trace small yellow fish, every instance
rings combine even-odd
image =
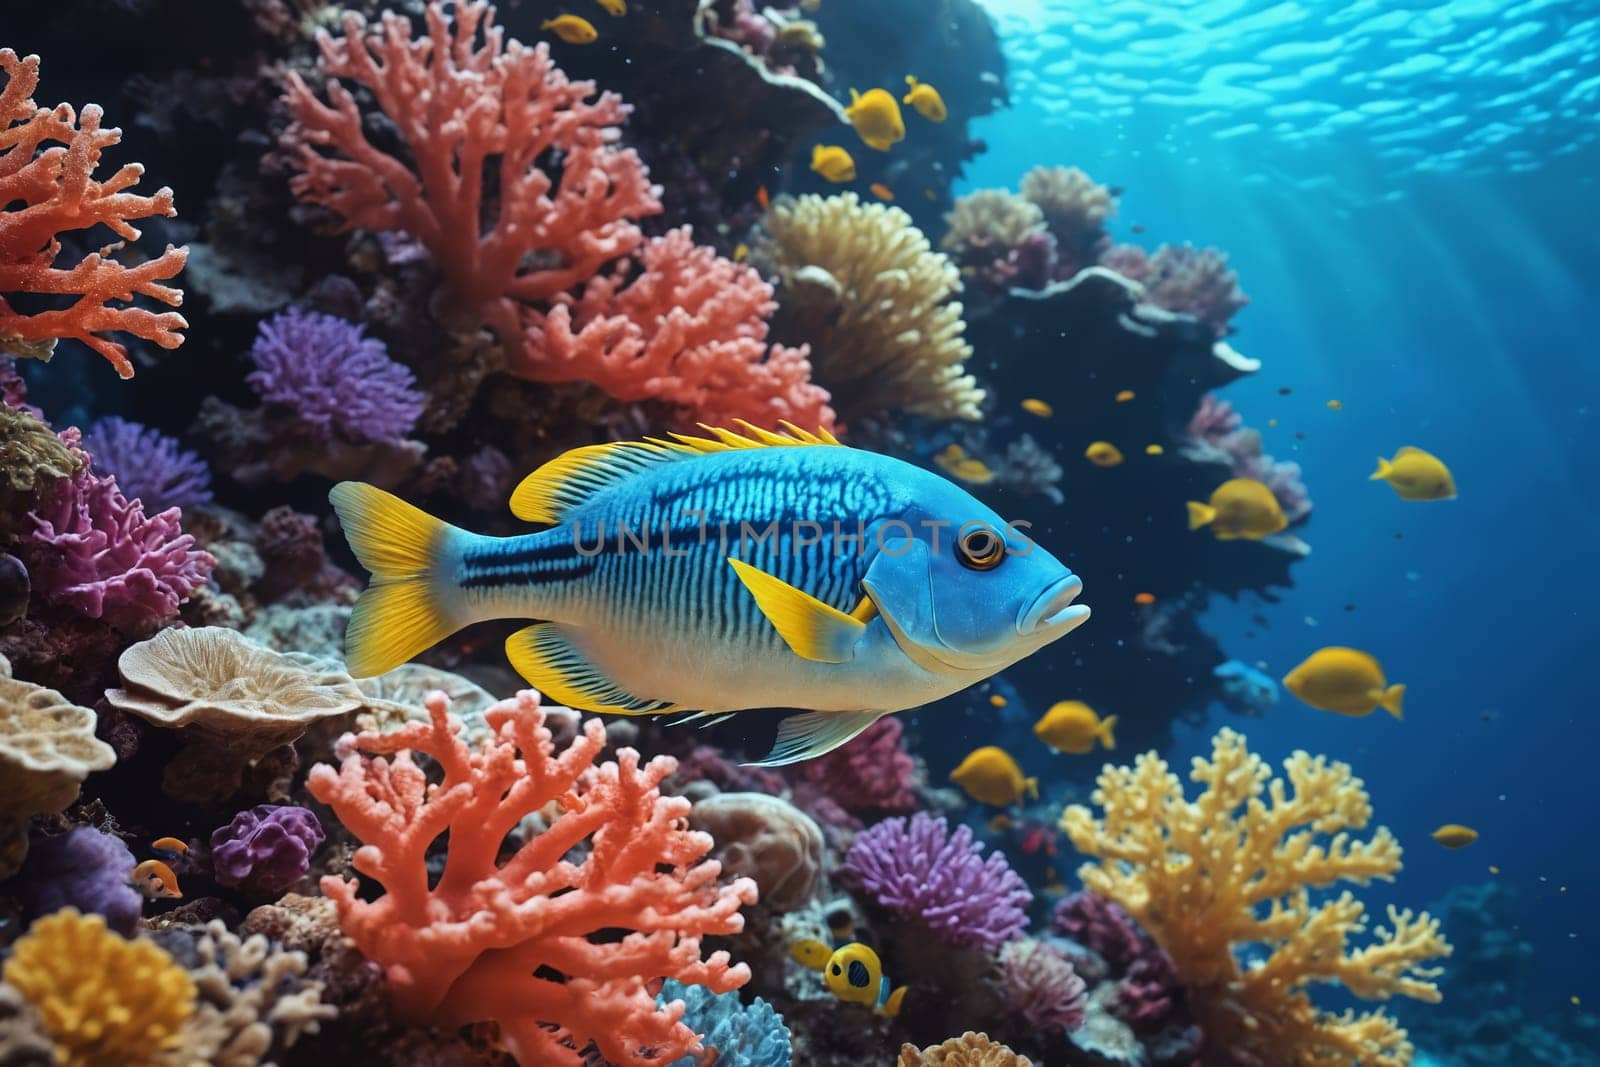
[[[905,128],[899,107],[893,96],[883,89],[875,87],[863,95],[851,88],[851,104],[844,112],[865,144],[883,152],[905,138]]]
[[[960,445],[952,444],[935,457],[936,464],[955,477],[970,484],[987,484],[994,480],[995,474],[979,459],[968,457]]]
[[[1136,395],[1133,390],[1125,389],[1118,392],[1114,398],[1117,403],[1125,403],[1134,400]]]
[[[875,197],[886,202],[891,202],[895,199],[893,191],[886,185],[880,182],[875,182],[869,185],[869,190]]]
[[[1402,684],[1389,685],[1379,662],[1370,654],[1348,647],[1330,646],[1318,650],[1283,678],[1286,688],[1304,703],[1318,709],[1356,717],[1367,715],[1381,707],[1398,720],[1402,718],[1403,700],[1406,687]]]
[[[1331,410],[1342,410],[1343,406],[1342,401],[1335,399],[1329,399],[1326,406]]]
[[[1134,597],[1135,604],[1142,606],[1149,606],[1155,604],[1157,599],[1155,595],[1149,592],[1139,592]]]
[[[558,17],[545,20],[539,27],[544,30],[552,30],[558,38],[569,44],[580,45],[594,42],[598,36],[597,29],[587,20],[577,15],[565,14]]]
[[[903,98],[902,102],[913,107],[923,118],[936,123],[943,123],[948,116],[947,108],[939,92],[932,86],[926,83],[919,82],[917,78],[907,75],[906,82],[909,90]]]
[[[818,145],[813,147],[810,169],[832,183],[842,183],[851,181],[856,177],[855,163],[848,151],[842,147]]]
[[[1278,419],[1274,418],[1270,418],[1267,424],[1269,428],[1275,428],[1279,425]]]
[[[1038,783],[1036,778],[1025,777],[1015,760],[1004,750],[996,746],[984,746],[970,752],[949,777],[976,801],[996,807],[1006,807],[1016,803],[1026,794],[1038,799]]]
[[[1108,752],[1115,749],[1114,728],[1119,716],[1111,714],[1103,719],[1088,705],[1080,701],[1068,700],[1054,704],[1034,726],[1034,732],[1044,743],[1059,751],[1074,754],[1086,754],[1092,750],[1097,739]]]
[[[1387,481],[1401,499],[1412,501],[1435,501],[1455,499],[1456,487],[1450,470],[1439,458],[1423,450],[1410,446],[1403,446],[1397,451],[1393,460],[1378,458],[1378,468],[1368,479]]]
[[[733,253],[733,258],[735,262],[743,262],[748,259],[750,250],[748,245],[744,242],[739,242],[735,247]]]
[[[1006,707],[1008,703],[1007,699],[1003,696],[999,694],[991,694],[988,699],[989,704],[997,709]]]
[[[1113,445],[1105,441],[1096,441],[1089,445],[1084,454],[1089,461],[1098,467],[1109,468],[1120,465],[1124,460],[1123,454]]]
[[[1452,850],[1465,847],[1475,842],[1479,836],[1477,831],[1460,824],[1443,824],[1431,834],[1432,838],[1442,846]]]
[[[1271,490],[1260,481],[1247,478],[1235,478],[1224,482],[1212,494],[1209,503],[1187,501],[1189,530],[1193,531],[1209,524],[1218,540],[1246,539],[1259,540],[1287,528],[1288,521]]]
[[[1050,404],[1042,400],[1030,397],[1022,400],[1019,404],[1023,410],[1033,415],[1043,418],[1049,418],[1053,416],[1053,409]]]
[[[134,867],[130,875],[130,879],[136,888],[146,896],[154,898],[179,898],[183,896],[175,874],[167,864],[159,860],[146,860]]]
[[[823,971],[824,982],[839,1000],[871,1006],[880,1015],[894,1018],[899,1012],[907,990],[904,986],[890,992],[890,983],[884,975],[880,958],[872,948],[858,941],[835,950],[825,964]]]
[[[804,939],[791,945],[791,956],[798,962],[816,971],[822,971],[834,951],[832,947],[816,939]]]
[[[1165,450],[1163,445],[1153,443],[1146,446],[1144,451],[1147,455],[1154,456],[1159,456],[1164,454]]]
[[[596,0],[597,4],[610,15],[614,17],[620,17],[627,15],[627,6],[625,0]]]
[[[189,850],[187,843],[171,836],[159,838],[151,842],[150,849],[163,859],[173,859]]]

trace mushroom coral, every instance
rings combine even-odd
[[[60,693],[13,677],[9,660],[0,655],[0,779],[6,786],[0,793],[0,879],[16,873],[27,853],[27,823],[33,815],[58,812],[77,799],[81,782],[89,773],[109,769],[116,760],[112,748],[95,737],[96,717],[92,710],[72,704]]]
[[[219,802],[238,790],[246,768],[299,738],[312,723],[360,710],[366,700],[349,676],[331,664],[303,654],[275,652],[226,627],[172,628],[127,649],[117,663],[125,687],[106,692],[109,705],[162,728],[179,730],[185,749],[167,766],[162,787],[172,798],[197,803]]]
[[[366,733],[341,740],[342,765],[313,767],[307,786],[364,845],[354,855],[354,869],[383,888],[372,900],[358,881],[326,877],[321,888],[336,903],[342,928],[364,954],[384,967],[395,1006],[406,1017],[452,1027],[494,1020],[507,1047],[523,1065],[577,1067],[591,1043],[617,1067],[656,1067],[701,1050],[701,1039],[682,1021],[683,1005],[658,1006],[653,992],[664,977],[726,993],[748,982],[749,970],[719,951],[701,960],[701,937],[737,933],[744,927],[739,907],[756,902],[756,884],[745,877],[719,887],[720,864],[704,859],[714,843],[708,835],[687,829],[690,801],[661,795],[658,785],[677,765],[664,755],[642,765],[637,751],[620,748],[615,762],[594,763],[606,740],[602,722],[592,719],[558,756],[536,692],[526,690],[484,713],[492,737],[469,747],[443,693],[428,696],[429,719],[386,734]],[[504,842],[534,812],[545,812],[547,823],[501,861]],[[424,753],[443,774],[433,785],[411,752]],[[447,834],[442,869],[430,869],[428,852]]]
[[[965,338],[961,303],[947,299],[961,287],[958,269],[948,258],[936,252],[905,211],[879,204],[864,205],[854,193],[781,199],[769,210],[755,255],[780,278],[782,291],[774,329],[781,337],[810,341],[813,378],[830,393],[841,420],[890,408],[940,418],[977,419],[984,394],[964,366],[972,351]]]
[[[1450,953],[1434,918],[1389,908],[1390,928],[1378,927],[1373,944],[1351,950],[1347,940],[1365,929],[1365,908],[1349,891],[1314,905],[1310,892],[1343,881],[1389,880],[1401,868],[1401,847],[1385,827],[1363,842],[1350,836],[1366,827],[1373,813],[1363,782],[1346,765],[1297,751],[1284,763],[1285,778],[1273,779],[1269,765],[1246,749],[1245,737],[1225,728],[1213,739],[1211,759],[1195,758],[1190,778],[1206,788],[1194,801],[1186,799],[1181,781],[1153,751],[1138,757],[1132,767],[1105,767],[1092,798],[1104,817],[1076,804],[1065,809],[1060,824],[1079,851],[1096,859],[1078,871],[1087,888],[1121,905],[1172,956],[1209,1050],[1249,1067],[1407,1067],[1413,1051],[1404,1031],[1382,1010],[1336,1015],[1316,1009],[1305,989],[1311,982],[1334,982],[1365,1001],[1400,995],[1434,1003],[1441,999],[1426,961]],[[1265,958],[1243,966],[1236,946],[1264,946]]]

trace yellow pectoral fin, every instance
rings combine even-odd
[[[868,599],[855,609],[856,614],[846,614],[756,567],[731,557],[727,560],[741,581],[754,597],[759,608],[795,654],[815,662],[842,663],[851,659],[852,648],[876,610]]]

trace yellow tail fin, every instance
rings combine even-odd
[[[1115,751],[1114,727],[1118,720],[1118,716],[1114,714],[1105,717],[1100,724],[1096,732],[1107,751]]]
[[[1388,460],[1380,456],[1377,460],[1377,469],[1369,476],[1369,480],[1384,480],[1388,478],[1392,470],[1392,465]]]
[[[1406,688],[1405,684],[1394,684],[1386,688],[1382,693],[1378,704],[1399,721],[1403,719],[1403,699]]]
[[[355,604],[346,634],[346,663],[352,675],[365,678],[393,669],[461,628],[440,606],[436,579],[452,527],[386,492],[360,482],[342,482],[329,493],[350,546],[362,565],[371,572],[371,582]]]
[[[1190,531],[1195,530],[1212,522],[1216,516],[1215,509],[1204,503],[1189,500],[1186,505],[1188,512],[1188,524]]]

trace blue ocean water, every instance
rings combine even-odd
[[[1600,347],[1595,330],[1600,254],[1592,223],[1600,149],[1600,6],[1593,3],[1211,0],[985,0],[999,21],[1011,70],[1012,107],[978,124],[989,150],[969,166],[965,188],[1012,187],[1032,164],[1071,164],[1124,191],[1113,235],[1143,226],[1142,244],[1194,242],[1225,248],[1251,301],[1229,341],[1264,367],[1223,393],[1266,437],[1267,452],[1302,464],[1316,507],[1303,536],[1314,548],[1280,603],[1214,601],[1205,621],[1230,654],[1279,676],[1318,646],[1343,643],[1371,650],[1408,689],[1406,720],[1339,718],[1285,699],[1259,721],[1216,714],[1206,730],[1184,729],[1168,760],[1180,765],[1204,750],[1216,725],[1233,724],[1274,761],[1300,747],[1350,761],[1370,786],[1378,816],[1406,845],[1406,868],[1394,886],[1369,890],[1369,899],[1422,906],[1456,885],[1499,877],[1519,890],[1521,933],[1535,945],[1534,991],[1555,1012],[1574,995],[1595,1002],[1592,888],[1600,879],[1591,661],[1600,581],[1592,550],[1600,540]],[[1367,478],[1378,457],[1409,443],[1439,453],[1453,466],[1461,497],[1449,503],[1409,504]],[[1468,823],[1483,835],[1472,848],[1445,852],[1427,836],[1443,822]],[[1086,602],[1094,603],[1094,570],[1085,560]]]

